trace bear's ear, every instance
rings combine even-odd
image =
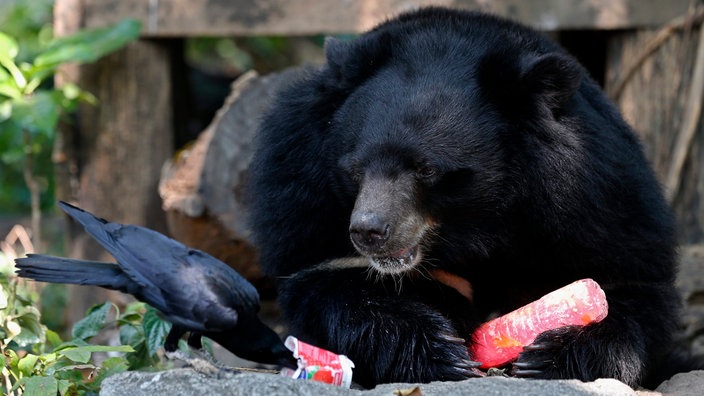
[[[577,63],[569,57],[558,54],[545,54],[530,60],[524,65],[522,74],[520,78],[521,86],[525,93],[543,101],[550,109],[554,110],[560,107],[575,94],[578,89],[581,82],[581,70]]]
[[[339,82],[346,83],[354,86],[361,83],[375,71],[386,63],[390,56],[392,43],[388,35],[380,32],[369,33],[351,41],[345,41],[331,37],[326,38],[324,47],[328,68]]]
[[[479,83],[487,98],[495,104],[504,114],[519,117],[523,117],[534,112],[537,107],[545,106],[552,112],[559,110],[576,92],[580,85],[582,72],[578,64],[569,57],[559,54],[548,54],[534,56],[526,59],[519,55],[519,59],[506,53],[490,53],[481,59],[478,71]]]
[[[352,44],[350,42],[341,40],[337,38],[329,36],[325,38],[324,45],[324,50],[327,62],[330,66],[339,68],[343,64],[347,57],[349,52],[351,52],[351,48]]]

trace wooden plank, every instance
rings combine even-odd
[[[80,66],[63,65],[54,82],[58,85],[74,83],[95,95],[99,101],[97,106],[83,105],[79,107],[75,121],[63,124],[57,138],[54,155],[57,178],[57,198],[77,203],[82,207],[118,222],[143,225],[162,231],[166,231],[166,220],[157,191],[161,167],[173,152],[171,52],[167,41],[139,40],[116,52],[93,63]],[[71,303],[65,316],[70,325],[85,316],[86,308],[106,300],[121,301],[120,293],[107,291],[99,288],[71,287],[69,292]],[[76,32],[81,26],[81,9],[83,0],[56,0],[54,12],[55,35],[64,35]],[[110,256],[74,223],[68,233],[69,257],[98,260],[109,260]]]
[[[401,12],[429,5],[451,6],[464,9],[481,10],[509,17],[547,31],[571,29],[623,29],[647,27],[660,25],[687,11],[691,0],[440,0],[185,0],[84,0],[84,24],[88,27],[103,26],[126,17],[136,18],[143,22],[143,37],[232,36],[257,35],[303,35],[357,33],[368,29],[380,22]]]
[[[646,154],[661,181],[665,181],[672,162],[677,140],[686,118],[689,91],[692,86],[697,52],[699,33],[696,29],[692,31],[679,31],[672,34],[637,70],[616,101],[627,121],[639,134]],[[704,123],[700,121],[680,175],[680,189],[668,192],[674,196],[672,206],[677,217],[679,242],[683,244],[700,243],[704,240],[704,190]],[[633,59],[637,58],[657,33],[653,29],[634,32],[625,32],[614,35],[609,42],[606,85],[607,89],[622,78],[621,73],[632,65]]]

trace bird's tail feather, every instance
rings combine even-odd
[[[83,226],[86,231],[114,256],[116,252],[117,247],[113,238],[110,233],[121,226],[120,224],[110,222],[80,208],[63,201],[59,201],[58,205],[70,216]]]
[[[118,265],[109,263],[72,259],[30,253],[27,257],[15,259],[18,276],[44,282],[86,285],[93,285],[129,293],[128,286],[130,282]]]

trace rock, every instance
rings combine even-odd
[[[655,390],[663,395],[688,396],[701,396],[704,392],[704,370],[698,370],[687,373],[682,373],[674,375],[672,378],[662,383],[662,384]]]
[[[684,306],[682,320],[684,325],[683,336],[687,342],[692,347],[692,351],[696,354],[704,356],[704,249],[704,245],[699,244],[697,245],[685,245],[680,248],[680,263],[679,272],[676,283],[679,291],[682,296]]]
[[[206,394],[249,395],[265,395],[269,396],[288,395],[332,396],[345,395],[376,396],[389,396],[398,394],[431,396],[436,395],[541,395],[636,395],[637,393],[621,382],[611,379],[601,379],[587,383],[575,380],[532,380],[498,377],[490,377],[474,379],[458,382],[436,382],[428,384],[387,384],[381,385],[372,390],[351,390],[311,381],[295,380],[274,374],[221,372],[213,377],[188,369],[174,369],[161,372],[126,372],[107,378],[102,384],[100,395],[105,396],[129,395],[134,396],[172,396]]]
[[[534,395],[538,396],[551,395],[636,395],[635,391],[623,383],[613,379],[601,379],[591,382],[583,382],[576,380],[532,380],[494,376],[474,379],[458,382],[435,382],[428,384],[417,385],[401,384],[387,384],[381,385],[371,391],[362,392],[361,395],[377,396],[386,395],[393,395],[395,390],[412,388],[418,386],[424,396],[433,395],[494,395],[498,396],[505,395]]]

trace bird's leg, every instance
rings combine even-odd
[[[197,350],[201,350],[204,348],[203,347],[201,339],[202,335],[199,333],[195,332],[191,332],[189,335],[187,342],[190,347],[195,349]]]
[[[164,349],[166,353],[175,352],[178,348],[178,343],[180,338],[188,331],[184,328],[174,324],[169,332],[166,337],[164,344]]]

